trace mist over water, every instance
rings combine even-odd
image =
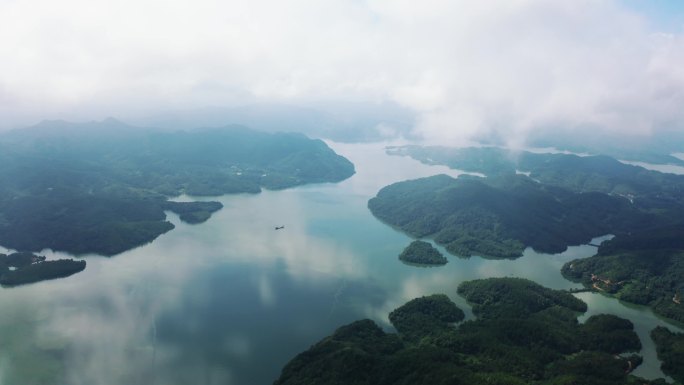
[[[642,167],[649,170],[657,171],[663,173],[667,173],[680,175],[684,175],[684,167],[675,165],[665,164],[652,164],[644,162],[622,161],[624,163]]]
[[[64,383],[69,384],[271,384],[287,361],[343,324],[362,318],[370,318],[391,331],[387,316],[390,311],[416,296],[445,292],[472,317],[469,306],[455,293],[459,282],[482,277],[521,276],[558,290],[579,286],[562,278],[559,268],[570,259],[592,256],[596,247],[579,245],[553,257],[528,250],[517,260],[462,259],[446,254],[450,262],[444,267],[422,268],[402,264],[396,257],[412,239],[375,219],[365,206],[380,188],[397,181],[443,173],[457,176],[459,172],[439,166],[426,166],[407,157],[386,156],[382,144],[330,144],[334,150],[354,162],[358,173],[340,184],[310,185],[287,190],[216,197],[225,207],[201,225],[185,225],[172,213],[167,214],[176,227],[150,244],[110,258],[87,256],[87,270],[68,278],[42,282],[0,291],[0,384]],[[594,294],[579,296],[589,303],[589,314],[608,312],[632,319],[644,345],[645,364],[634,373],[648,378],[661,376],[648,333],[654,326],[667,324],[644,308],[627,307],[616,300]],[[50,259],[66,256],[60,253],[46,252]],[[275,226],[286,226],[275,232]]]

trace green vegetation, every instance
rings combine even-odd
[[[530,384],[576,384],[597,385],[662,383],[662,380],[651,382],[631,376],[629,372],[641,363],[641,357],[616,354],[640,350],[640,343],[630,322],[613,316],[593,316],[584,324],[578,324],[576,311],[587,308],[585,304],[566,293],[543,288],[533,282],[520,279],[499,278],[467,282],[461,285],[458,291],[478,305],[478,319],[464,322],[457,329],[448,323],[462,319],[462,313],[444,296],[432,296],[415,299],[391,313],[390,319],[399,333],[387,334],[370,320],[363,320],[344,326],[296,357],[285,366],[275,385],[298,384]]]
[[[194,224],[202,223],[209,219],[212,213],[218,211],[223,207],[221,203],[217,202],[178,202],[168,201],[164,203],[163,208],[171,211],[179,215],[180,220],[187,223]]]
[[[427,164],[440,164],[464,171],[482,173],[486,175],[493,175],[509,173],[515,173],[515,155],[501,148],[493,147],[450,148],[446,147],[408,145],[397,147],[387,147],[387,153],[391,155],[404,156],[408,156]]]
[[[684,333],[674,333],[664,327],[658,326],[651,333],[652,338],[656,344],[656,348],[658,357],[662,362],[661,368],[664,373],[672,377],[680,383],[684,383]]]
[[[608,155],[618,159],[658,164],[684,165],[684,161],[670,154],[680,152],[684,141],[684,134],[677,130],[665,130],[661,132],[655,131],[646,136],[627,138],[619,132],[612,134],[600,133],[595,130],[581,134],[574,128],[564,132],[555,130],[548,135],[543,134],[527,137],[528,143],[536,147],[553,147],[578,153],[598,153]]]
[[[0,274],[3,274],[13,268],[17,269],[22,268],[34,263],[45,261],[45,257],[26,252],[18,252],[8,255],[0,254]]]
[[[72,275],[85,269],[86,261],[77,261],[70,259],[63,259],[52,261],[46,261],[44,256],[40,256],[29,253],[23,252],[8,255],[0,254],[0,285],[7,286],[13,286],[37,282],[44,280],[66,277]]]
[[[599,193],[575,193],[567,190],[538,183],[522,175],[509,175],[487,178],[461,177],[454,179],[445,174],[421,179],[396,183],[380,190],[376,197],[368,201],[368,207],[376,217],[417,237],[430,236],[454,255],[469,256],[473,254],[495,258],[516,258],[521,256],[525,247],[530,246],[540,252],[556,253],[564,251],[567,246],[586,243],[594,237],[606,234],[630,231],[656,221],[656,214],[636,209],[627,199]]]
[[[517,258],[528,245],[540,252],[554,253],[563,251],[567,246],[585,243],[594,237],[607,234],[628,234],[651,229],[684,224],[684,176],[662,173],[624,164],[607,156],[581,156],[562,154],[541,154],[490,147],[478,148],[457,148],[405,146],[387,149],[389,154],[410,156],[429,164],[444,164],[450,167],[487,174],[488,178],[461,177],[456,180],[442,176],[398,183],[384,188],[369,203],[369,209],[380,219],[398,227],[416,237],[432,236],[450,252],[462,256],[479,255],[496,258]],[[516,175],[520,170],[527,175]]]
[[[448,261],[439,251],[428,242],[417,240],[414,241],[405,248],[399,256],[399,259],[405,262],[418,264],[431,265],[445,265]]]
[[[198,195],[219,195],[231,193],[258,193],[261,188],[278,189],[309,183],[341,181],[354,173],[354,167],[348,160],[336,154],[320,140],[312,140],[298,134],[269,134],[238,127],[199,130],[190,132],[164,132],[129,126],[111,119],[100,123],[74,124],[63,122],[45,122],[33,127],[4,134],[0,138],[0,243],[12,249],[36,251],[45,248],[79,254],[96,253],[104,255],[114,255],[149,242],[174,227],[165,218],[164,210],[176,212],[185,223],[201,223],[222,206],[217,202],[170,202],[167,198],[181,194]]]
[[[443,176],[399,183],[384,188],[369,203],[369,209],[379,218],[417,237],[432,236],[450,252],[464,256],[475,254],[498,258],[516,258],[528,246],[542,252],[559,252],[569,245],[585,243],[597,235],[616,234],[615,238],[602,244],[596,256],[567,263],[562,270],[564,276],[594,290],[614,295],[622,300],[651,307],[660,315],[684,322],[684,176],[662,173],[624,164],[606,156],[581,157],[563,154],[537,154],[523,151],[513,152],[498,148],[452,148],[407,146],[388,149],[390,154],[411,156],[426,163],[447,165],[451,167],[488,174],[487,178],[460,177],[456,180]],[[530,176],[515,175],[516,170],[522,170]]]
[[[599,248],[597,255],[589,258],[576,260],[566,263],[562,269],[563,275],[567,278],[631,303],[650,306],[655,312],[665,317],[684,322],[684,226],[673,226],[640,232],[629,235],[619,235],[609,241],[604,242]]]
[[[585,303],[566,292],[549,289],[528,280],[520,278],[508,278],[504,279],[487,279],[464,282],[458,288],[458,293],[473,305],[473,313],[480,318],[493,319],[508,316],[520,317],[538,312],[556,306],[560,306],[576,312],[584,312],[588,309]]]
[[[414,299],[393,311],[389,315],[389,319],[396,329],[403,337],[418,339],[423,337],[428,333],[431,335],[437,335],[444,332],[451,324],[462,321],[465,316],[464,312],[459,308],[444,294],[436,294],[430,296]]]

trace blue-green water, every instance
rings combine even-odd
[[[445,292],[472,317],[465,302],[456,295],[456,288],[461,281],[482,277],[513,276],[527,277],[551,288],[578,287],[560,276],[560,266],[570,259],[592,256],[596,248],[589,246],[570,247],[563,255],[541,255],[528,250],[521,259],[501,261],[448,256],[450,262],[444,267],[424,268],[405,265],[396,258],[411,238],[376,220],[366,208],[367,201],[383,186],[397,181],[440,173],[458,174],[443,167],[427,166],[407,158],[385,156],[381,145],[330,145],[356,163],[357,174],[343,183],[307,186],[283,191],[265,191],[260,194],[217,197],[225,207],[204,224],[188,226],[169,214],[177,228],[147,245],[111,258],[87,256],[87,270],[69,278],[0,290],[0,384],[53,384],[57,383],[74,384],[270,384],[288,360],[341,325],[360,318],[371,318],[389,329],[387,315],[392,309],[417,296]],[[645,363],[635,373],[648,377],[661,376],[648,330],[665,323],[645,308],[629,307],[613,299],[594,294],[580,294],[589,304],[589,314],[608,312],[632,319],[644,344]],[[63,255],[45,251],[50,259]]]

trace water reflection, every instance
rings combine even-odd
[[[563,264],[574,259],[594,255],[597,247],[586,245],[569,247],[564,253],[552,255],[538,253],[530,248],[526,249],[521,258],[514,260],[491,260],[474,257],[465,259],[449,256],[449,263],[444,266],[427,269],[421,269],[401,264],[400,271],[392,275],[405,278],[398,282],[399,289],[387,297],[380,307],[375,308],[367,307],[365,311],[367,317],[382,321],[386,327],[390,327],[387,316],[390,311],[411,299],[421,296],[437,293],[445,293],[460,307],[466,310],[466,319],[473,318],[470,306],[456,293],[458,285],[462,282],[472,279],[509,276],[527,278],[547,287],[558,289],[568,289],[581,287],[581,285],[569,281],[562,277],[560,270]],[[594,238],[590,243],[597,244],[611,236]],[[444,255],[449,255],[444,248],[433,243]],[[385,282],[384,285],[391,286],[393,282]],[[395,255],[399,255],[399,248]]]
[[[578,319],[582,322],[592,315],[604,313],[616,314],[631,321],[642,343],[642,349],[639,353],[644,357],[644,362],[632,374],[651,379],[663,376],[659,368],[660,362],[657,358],[655,345],[650,336],[650,332],[657,326],[663,326],[673,331],[682,331],[682,329],[658,317],[650,310],[643,306],[634,305],[625,303],[598,293],[579,293],[576,296],[584,301],[588,304],[588,311]],[[671,382],[671,378],[665,377]]]
[[[338,153],[352,160],[356,166],[356,175],[346,181],[342,182],[342,187],[353,193],[369,198],[375,195],[379,189],[387,185],[404,180],[440,174],[444,174],[456,177],[466,172],[439,165],[428,166],[414,160],[407,156],[387,156],[384,150],[385,146],[401,146],[409,143],[403,142],[395,142],[380,144],[375,143],[365,144],[346,144],[329,142],[328,144]]]
[[[332,143],[334,149],[356,163],[357,174],[342,183],[306,186],[284,191],[265,191],[261,194],[218,197],[225,207],[204,224],[190,226],[180,222],[175,214],[167,214],[177,228],[148,245],[111,258],[87,256],[87,270],[69,278],[0,290],[0,384],[30,384],[53,383],[80,384],[259,384],[272,382],[284,364],[293,356],[343,324],[367,316],[388,327],[387,315],[392,309],[417,296],[445,292],[472,317],[464,300],[455,294],[459,282],[475,278],[512,275],[529,278],[552,288],[577,287],[560,276],[560,266],[569,260],[594,254],[594,246],[573,246],[561,255],[547,256],[529,250],[518,260],[459,259],[450,255],[447,266],[426,269],[403,265],[396,257],[411,239],[374,219],[367,209],[367,201],[383,186],[402,180],[444,173],[455,176],[460,173],[444,167],[427,166],[406,157],[385,156],[382,144],[349,145]],[[632,318],[649,312],[643,309],[628,309],[613,299],[589,300],[590,312],[610,312]],[[661,320],[649,318],[638,326],[647,332]],[[647,355],[645,365],[657,369],[657,360]],[[66,256],[46,250],[50,260]],[[284,230],[274,231],[275,225],[285,225]]]

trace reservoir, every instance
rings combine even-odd
[[[444,292],[472,318],[469,306],[455,292],[460,282],[479,278],[508,276],[525,277],[557,290],[581,287],[561,277],[560,268],[568,260],[594,255],[596,248],[588,245],[572,247],[562,254],[544,255],[529,249],[518,260],[489,260],[478,257],[458,258],[438,247],[449,260],[446,266],[428,268],[405,265],[396,257],[413,239],[374,218],[365,205],[379,189],[393,182],[444,173],[456,176],[460,173],[440,166],[427,166],[408,158],[384,155],[384,144],[329,144],[335,151],[353,161],[358,173],[342,183],[311,185],[286,190],[200,199],[221,201],[225,207],[201,225],[183,224],[173,213],[166,214],[176,227],[149,244],[113,257],[87,256],[87,269],[71,277],[0,290],[0,384],[224,384],[253,385],[271,384],[287,361],[339,327],[356,319],[369,318],[391,331],[387,318],[389,311],[418,296]],[[581,293],[576,295],[589,304],[589,310],[580,320],[592,314],[610,313],[632,320],[642,341],[644,362],[634,373],[649,378],[662,377],[649,331],[660,324],[678,332],[683,330],[658,318],[648,308],[632,306],[595,293]],[[41,253],[52,259],[69,256],[47,250]],[[178,200],[196,199],[182,196]]]

